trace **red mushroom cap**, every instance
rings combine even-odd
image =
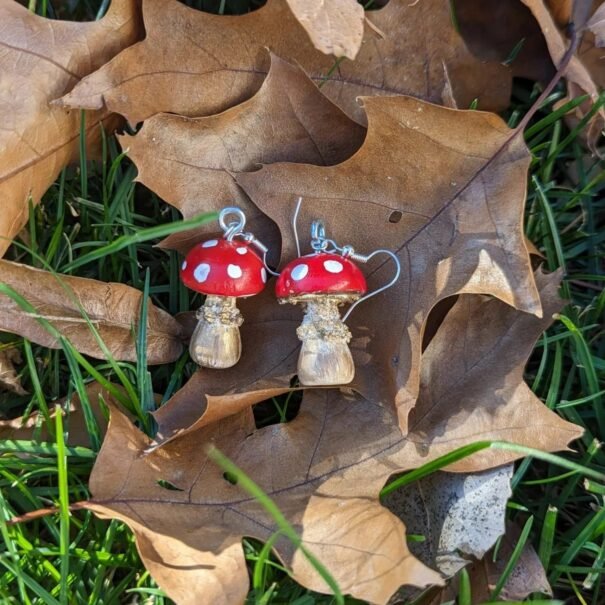
[[[187,255],[182,265],[180,273],[182,282],[190,289],[209,295],[243,297],[254,295],[263,290],[267,279],[266,270],[261,259],[248,243],[240,241],[229,241],[225,239],[216,239],[203,242],[195,246]]]
[[[367,290],[366,280],[360,269],[350,260],[339,255],[322,252],[298,258],[290,262],[282,271],[276,283],[276,294],[278,298],[308,294],[364,294]]]

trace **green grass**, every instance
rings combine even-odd
[[[524,529],[522,537],[533,544],[545,566],[558,598],[594,605],[605,600],[602,587],[605,564],[604,454],[599,443],[605,439],[605,340],[603,336],[605,301],[605,164],[587,153],[580,142],[580,128],[570,132],[554,105],[564,94],[558,87],[527,129],[526,139],[534,155],[528,187],[526,233],[544,254],[547,269],[565,268],[562,294],[570,301],[554,325],[538,343],[526,371],[526,379],[538,396],[561,416],[586,428],[585,436],[574,445],[575,450],[560,457],[534,456],[517,464],[508,516]],[[121,383],[129,393],[125,401],[146,431],[154,431],[148,412],[154,406],[153,391],[165,401],[183,385],[196,368],[185,353],[178,362],[148,369],[144,356],[146,337],[144,326],[136,334],[139,357],[137,364],[87,359],[65,343],[62,350],[49,350],[8,334],[0,334],[0,347],[15,346],[22,352],[21,379],[30,395],[0,394],[0,412],[8,418],[39,409],[55,442],[5,441],[0,446],[0,604],[69,604],[114,605],[133,602],[137,595],[149,605],[170,604],[141,564],[130,531],[118,521],[102,521],[84,510],[69,512],[69,504],[88,498],[87,481],[102,438],[87,405],[85,384],[93,380]],[[28,227],[31,248],[13,245],[6,258],[64,273],[125,283],[149,293],[155,305],[173,314],[194,308],[199,302],[178,281],[179,255],[153,247],[163,235],[183,227],[177,212],[133,180],[137,170],[120,151],[114,137],[106,137],[104,160],[66,169],[45,196],[42,205],[32,210]],[[315,595],[297,585],[271,554],[271,542],[243,541],[251,577],[250,604],[327,605],[331,603],[360,603],[352,598]],[[77,395],[84,401],[90,438],[88,447],[66,447],[64,433],[70,421],[59,414],[49,420],[56,400]],[[51,1],[32,3],[40,14],[87,17],[96,16],[100,2],[81,1],[53,12]],[[516,85],[513,107],[506,116],[512,126],[517,123],[540,92],[528,82]],[[239,12],[251,3],[246,0],[189,2],[206,10]],[[6,525],[14,515],[55,506],[60,512],[18,525]],[[287,400],[260,406],[266,418],[288,419]],[[400,478],[398,487],[440,467],[438,462]],[[470,603],[472,588],[463,578],[460,603]],[[496,600],[506,574],[493,592]]]

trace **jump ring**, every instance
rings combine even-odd
[[[231,240],[235,234],[242,232],[246,223],[246,218],[244,213],[240,208],[234,207],[226,207],[219,213],[219,224],[225,233],[226,239]],[[227,222],[227,217],[232,216],[233,214],[237,219],[237,221],[231,221]]]

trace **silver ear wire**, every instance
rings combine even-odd
[[[280,273],[275,271],[270,268],[267,262],[267,252],[264,252],[262,260],[266,271],[271,275],[276,277],[280,277]]]
[[[378,249],[366,256],[356,254],[351,247],[345,247],[345,250],[350,249],[350,253],[345,255],[349,257],[364,263],[368,262],[370,259],[379,254],[386,254],[392,258],[396,266],[396,271],[394,276],[391,281],[377,289],[367,294],[352,304],[342,318],[343,323],[348,318],[353,310],[361,303],[366,301],[370,298],[375,296],[391,288],[399,279],[401,272],[401,265],[399,259],[392,251],[384,249]]]
[[[302,205],[303,199],[301,195],[298,199],[292,221],[292,225],[295,241],[297,252],[297,256],[300,257],[301,255],[300,243],[298,233],[297,224],[299,213]]]
[[[396,268],[394,277],[386,284],[362,297],[352,304],[342,318],[343,323],[348,318],[353,310],[361,303],[391,288],[399,279],[401,272],[401,265],[398,257],[392,251],[384,249],[378,249],[367,255],[356,253],[353,247],[349,245],[340,247],[332,240],[327,238],[324,223],[320,220],[314,220],[311,226],[311,247],[316,252],[338,253],[345,257],[361,263],[366,263],[378,254],[385,254],[391,257],[395,264]],[[303,200],[301,195],[297,201],[292,221],[292,225],[297,251],[297,256],[300,257],[301,253],[297,225],[298,218]],[[274,276],[278,274],[271,272]]]

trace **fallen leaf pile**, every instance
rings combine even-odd
[[[165,200],[180,210],[185,218],[216,210],[218,199],[238,206],[246,213],[248,229],[273,249],[279,248],[279,236],[276,226],[251,202],[233,178],[233,174],[253,170],[259,165],[283,161],[322,165],[335,165],[347,159],[363,144],[365,129],[350,119],[326,98],[305,73],[272,54],[270,72],[260,89],[251,99],[215,116],[191,118],[169,114],[158,114],[147,120],[136,136],[119,136],[121,144],[139,168],[138,178]],[[163,245],[186,252],[205,235],[212,233],[209,229],[217,229],[218,225],[210,225],[192,232],[180,233],[166,239]]]
[[[174,0],[114,0],[105,18],[89,24],[63,23],[37,17],[9,0],[0,0],[0,190],[5,206],[0,225],[6,248],[26,221],[30,198],[36,204],[63,167],[77,158],[81,109],[92,151],[102,122],[108,130],[123,116],[135,131],[117,138],[139,171],[137,179],[188,218],[236,204],[247,213],[249,229],[270,247],[269,262],[278,269],[297,255],[291,220],[299,196],[303,199],[298,225],[305,254],[312,220],[322,218],[329,237],[364,254],[386,248],[399,258],[402,276],[392,288],[356,307],[348,322],[357,375],[349,387],[305,389],[299,414],[288,423],[255,428],[252,406],[295,389],[300,307],[276,304],[271,281],[263,294],[241,301],[243,357],[229,370],[200,369],[155,415],[158,431],[152,438],[141,432],[108,393],[111,420],[91,477],[88,507],[101,517],[120,519],[132,527],[143,562],[163,590],[180,605],[242,605],[250,588],[241,538],[269,539],[278,529],[275,519],[208,457],[209,446],[220,449],[267,493],[344,592],[374,604],[385,604],[404,586],[440,586],[472,559],[481,559],[502,533],[513,451],[487,448],[381,502],[378,495],[389,478],[477,441],[496,440],[552,451],[565,449],[582,431],[544,406],[523,380],[524,367],[537,339],[563,305],[557,293],[561,275],[533,271],[522,226],[530,155],[523,138],[524,121],[512,131],[495,112],[508,106],[513,75],[547,81],[558,69],[568,45],[568,3],[537,0],[480,3],[456,0],[457,27],[448,0],[395,0],[369,13],[354,1],[273,0],[245,16],[203,14]],[[56,274],[1,259],[0,328],[48,347],[60,347],[67,341],[85,355],[134,361],[142,294],[130,286]],[[583,45],[564,69],[569,96],[590,95],[572,118],[592,117],[591,144],[602,124],[592,106],[605,79],[602,62],[604,7],[597,1],[586,16]],[[175,318],[149,303],[146,358],[151,365],[176,361],[189,335],[187,318]],[[280,536],[274,550],[298,582],[321,593],[331,590],[299,548]],[[159,245],[182,253],[219,230],[214,224],[168,237]],[[389,282],[395,267],[383,255],[362,266],[371,290]],[[42,422],[37,415],[0,425],[0,432],[13,437]],[[490,5],[512,24],[492,36],[483,31]],[[4,385],[23,392],[7,355]],[[73,435],[85,440],[85,428],[75,402]],[[407,546],[406,530],[428,536],[422,547]],[[527,592],[549,589],[537,571]],[[497,515],[485,516],[485,505],[498,492]],[[513,61],[505,61],[521,37],[528,41]],[[493,571],[484,568],[484,585],[493,585]]]
[[[459,106],[466,107],[477,97],[483,109],[501,109],[507,104],[510,91],[510,77],[500,63],[481,61],[472,55],[452,24],[447,0],[424,0],[412,6],[407,0],[393,0],[380,10],[370,13],[361,48],[354,61],[341,62],[329,76],[335,60],[315,49],[284,0],[270,0],[259,10],[243,16],[220,16],[199,12],[173,0],[143,0],[143,15],[146,33],[145,39],[121,53],[104,67],[83,80],[61,100],[65,106],[99,110],[105,108],[123,115],[133,124],[160,112],[199,116],[215,114],[249,98],[261,86],[268,69],[267,47],[281,58],[300,65],[314,81],[323,83],[322,92],[353,118],[363,122],[364,116],[356,101],[356,96],[408,94],[441,104],[445,92],[450,90]],[[440,31],[438,36],[429,35],[432,28]]]
[[[402,436],[385,405],[373,403],[356,394],[335,389],[306,390],[301,409],[294,421],[255,430],[250,408],[203,426],[193,427],[147,455],[152,442],[115,408],[105,441],[91,478],[92,510],[105,517],[117,517],[128,523],[135,533],[142,558],[158,582],[179,603],[242,603],[249,586],[241,542],[243,535],[267,540],[279,528],[258,502],[224,478],[222,470],[208,460],[206,445],[218,447],[263,488],[298,529],[306,546],[327,566],[345,593],[376,603],[385,603],[401,584],[423,585],[440,582],[439,575],[421,564],[406,550],[404,524],[378,502],[378,494],[391,474],[415,467],[472,441],[497,438],[544,449],[558,449],[582,433],[577,427],[562,420],[539,401],[523,381],[523,367],[535,341],[561,303],[557,297],[558,275],[537,276],[547,320],[521,313],[493,298],[464,295],[450,312],[425,353],[419,400],[411,415],[407,437]],[[298,581],[314,590],[327,591],[327,587],[300,552],[283,538],[275,547]],[[448,470],[471,473],[512,461],[514,454],[489,449],[457,463]],[[157,480],[168,481],[181,491],[163,489]]]

